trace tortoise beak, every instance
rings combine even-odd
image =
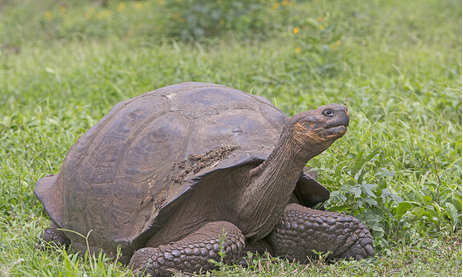
[[[350,116],[347,107],[345,107],[344,111],[340,111],[339,116],[339,120],[340,124],[345,126],[347,127],[349,126]]]
[[[325,128],[329,128],[339,126],[343,126],[348,127],[349,125],[350,116],[349,115],[348,108],[341,105],[331,104],[327,106],[326,107],[332,111],[333,111],[333,115],[329,117],[331,117],[332,118],[328,120],[329,122],[325,127]]]

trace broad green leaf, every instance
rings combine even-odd
[[[430,231],[426,232],[426,234],[428,237],[435,238],[439,237],[439,233],[435,231]]]
[[[354,164],[354,168],[356,171],[356,172],[360,170],[366,161],[367,160],[361,159],[355,162],[357,163]]]
[[[386,188],[382,190],[381,198],[382,197],[387,197],[391,195],[390,190],[389,188]]]
[[[335,211],[337,212],[344,211],[351,208],[351,206],[347,205],[342,205],[338,206],[334,206],[330,207],[330,211]]]
[[[375,184],[363,184],[361,185],[360,186],[360,187],[364,193],[374,198],[376,198],[376,195],[372,192],[371,188],[372,189],[376,187],[378,186]]]
[[[384,218],[383,216],[376,213],[372,210],[371,209],[367,209],[364,214],[365,216],[365,220],[369,222],[375,222],[380,223]]]
[[[400,218],[409,210],[412,208],[411,204],[407,202],[403,202],[399,204],[396,209],[396,215]]]
[[[462,215],[453,204],[449,203],[445,203],[445,207],[447,208],[446,213],[449,217],[451,220],[452,224],[454,228],[460,224]]]
[[[370,228],[371,229],[378,232],[384,232],[384,229],[379,225],[372,225],[374,226],[369,226]]]
[[[360,187],[356,186],[351,188],[351,193],[355,194],[355,197],[358,198],[361,194],[362,191]]]
[[[371,197],[367,197],[363,199],[363,201],[373,206],[377,206],[378,205],[377,201],[371,198]]]
[[[356,167],[352,167],[350,172],[351,176],[355,176],[356,175],[358,170],[357,169]]]
[[[391,194],[391,198],[395,201],[400,204],[401,203],[403,202],[403,199],[399,196],[393,193]]]
[[[363,178],[365,174],[365,170],[363,169],[361,169],[358,174],[357,181],[358,184],[361,184],[363,182]]]
[[[388,169],[381,169],[383,170],[375,174],[378,176],[383,177],[391,176],[396,177],[396,176],[395,172],[387,170]]]
[[[367,154],[366,161],[369,161],[380,152],[380,148],[378,148],[374,149],[368,156]]]
[[[428,195],[424,195],[426,196],[423,196],[423,199],[428,202],[431,203],[432,201],[432,197]]]

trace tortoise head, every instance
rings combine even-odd
[[[292,117],[289,123],[289,128],[292,129],[291,135],[291,139],[295,141],[303,150],[308,150],[311,154],[309,155],[319,154],[329,147],[335,140],[341,137],[346,133],[349,122],[349,115],[347,107],[335,104],[329,104],[329,105],[318,108],[319,109],[302,112]]]

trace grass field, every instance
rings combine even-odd
[[[47,174],[58,172],[67,152],[77,139],[103,116],[118,102],[167,85],[188,81],[210,82],[225,85],[266,97],[289,116],[330,103],[347,104],[351,117],[348,133],[308,165],[319,169],[319,181],[333,192],[326,209],[356,216],[369,227],[375,241],[376,257],[360,261],[340,261],[330,264],[315,259],[306,265],[289,262],[283,258],[255,257],[249,259],[249,268],[223,267],[212,275],[241,276],[461,276],[462,180],[462,83],[461,1],[338,0],[262,2],[252,10],[245,0],[242,15],[227,6],[232,17],[203,23],[188,15],[195,13],[192,1],[184,1],[184,7],[165,1],[109,1],[107,6],[97,7],[93,1],[0,0],[0,197],[0,276],[109,276],[130,275],[129,268],[105,257],[81,258],[72,250],[38,251],[35,245],[40,232],[51,223],[33,192],[37,180]]]

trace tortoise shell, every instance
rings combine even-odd
[[[123,253],[128,254],[139,248],[168,221],[176,221],[169,218],[205,177],[216,171],[248,164],[260,164],[267,158],[277,142],[288,117],[266,99],[236,89],[214,84],[190,82],[165,87],[116,104],[104,117],[84,134],[70,149],[58,174],[45,177],[38,181],[35,192],[56,227],[76,232],[88,238],[88,245],[98,246],[107,252],[115,254],[117,245],[121,245]],[[296,189],[297,198],[302,205],[311,206],[329,198],[329,192],[309,175],[301,173]],[[73,232],[64,231],[73,243],[78,242],[85,244],[85,238]]]

